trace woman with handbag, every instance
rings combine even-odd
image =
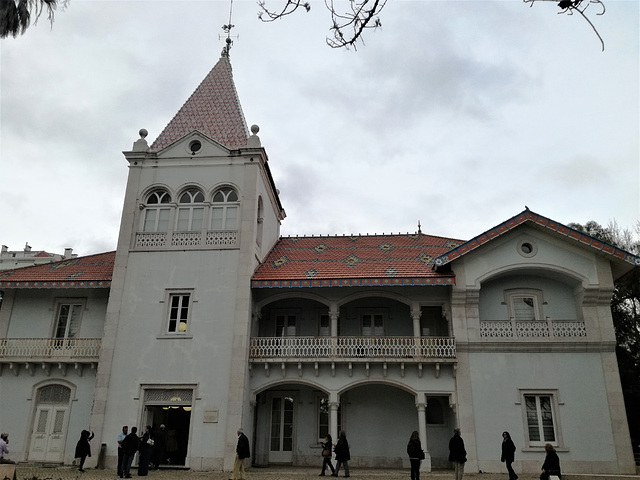
[[[319,476],[325,476],[325,471],[327,466],[329,467],[332,473],[332,474],[336,472],[331,462],[333,444],[332,443],[332,438],[329,433],[325,438],[325,442],[321,442],[322,450],[322,456],[323,460],[321,472]]]

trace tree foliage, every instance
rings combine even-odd
[[[616,281],[611,306],[617,345],[616,351],[629,426],[635,449],[640,441],[640,412],[637,407],[640,403],[640,269],[636,268]],[[590,221],[583,225],[577,224],[570,224],[569,226],[624,250],[635,255],[640,255],[640,221],[636,224],[635,234],[627,229],[621,230],[615,222],[611,222],[606,228],[596,222]]]
[[[330,28],[332,35],[326,39],[328,45],[333,48],[356,48],[358,41],[364,43],[364,32],[368,29],[376,29],[383,26],[379,16],[388,0],[346,0],[348,7],[342,14],[337,10],[334,0],[325,0],[325,5],[330,14],[332,24]],[[560,9],[558,13],[571,15],[575,13],[581,16],[591,27],[599,39],[604,51],[604,42],[594,25],[587,15],[587,8],[595,3],[599,9],[594,15],[602,15],[606,12],[602,0],[522,0],[532,6],[537,2],[555,2]],[[281,7],[273,10],[267,7],[266,0],[257,0],[260,10],[258,15],[262,21],[271,22],[285,17],[297,11],[310,11],[312,5],[306,0],[271,0],[275,2],[280,2]]]
[[[15,37],[24,33],[31,24],[32,20],[34,24],[36,23],[42,13],[46,11],[48,20],[52,24],[54,20],[54,13],[58,6],[65,7],[70,0],[0,0],[0,38],[5,38],[9,36]]]

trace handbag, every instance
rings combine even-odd
[[[322,454],[323,457],[327,457],[331,456],[331,453],[329,449],[323,449]]]
[[[154,446],[154,442],[155,443],[153,439],[151,438],[150,437],[147,441],[147,445],[152,446]]]

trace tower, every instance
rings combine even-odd
[[[198,469],[222,469],[232,456],[236,429],[242,426],[250,430],[247,387],[248,343],[251,325],[251,274],[278,239],[280,223],[285,216],[268,164],[268,159],[257,135],[259,129],[254,124],[249,135],[234,83],[227,45],[217,63],[149,148],[143,128],[131,151],[124,152],[129,168],[112,285],[107,311],[91,426],[103,443],[109,444],[108,457],[114,458],[113,441],[123,424],[158,428],[162,423],[172,439],[164,460]]]

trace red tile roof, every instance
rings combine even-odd
[[[0,271],[0,288],[106,288],[110,287],[114,267],[115,251],[68,259],[62,261],[4,271]]]
[[[248,130],[233,79],[231,66],[228,56],[223,55],[205,78],[154,142],[151,147],[151,151],[158,151],[171,144],[193,131],[197,130],[213,139],[229,149],[235,149],[247,146]]]
[[[305,287],[347,285],[451,285],[456,282],[453,273],[438,273],[433,268],[435,258],[453,249],[464,241],[421,234],[398,235],[290,237],[280,239],[268,255],[263,264],[258,267],[252,278],[252,287]]]
[[[605,254],[616,258],[636,267],[640,266],[640,258],[615,246],[603,242],[593,237],[527,209],[508,219],[485,232],[458,246],[435,260],[435,264],[439,266],[447,264],[492,240],[525,224],[531,227],[543,230],[570,239],[583,245],[591,247]]]

